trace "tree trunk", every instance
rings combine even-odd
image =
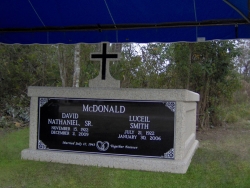
[[[73,87],[79,87],[79,83],[80,71],[80,44],[76,44],[75,46],[74,57],[74,66],[73,81]]]
[[[192,60],[193,46],[194,44],[193,43],[189,43],[189,50],[188,65],[188,70],[186,84],[186,89],[189,89],[190,83],[190,76],[191,68]]]
[[[201,91],[200,92],[200,100],[198,104],[198,115],[199,119],[198,124],[200,128],[204,129],[209,127],[209,110],[208,112],[209,104],[209,93],[210,81],[207,74],[205,73],[204,72],[204,77],[203,79],[204,85]]]
[[[66,76],[66,71],[64,59],[64,50],[62,45],[58,45],[58,61],[60,73],[60,77],[62,82],[62,86],[65,87],[66,85],[66,78],[67,74]]]

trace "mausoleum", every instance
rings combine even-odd
[[[90,165],[116,168],[142,170],[182,173],[187,171],[193,155],[198,146],[198,142],[195,137],[196,133],[196,106],[200,96],[196,93],[182,89],[177,90],[157,89],[136,89],[120,88],[120,82],[112,78],[109,72],[109,61],[113,58],[118,58],[119,54],[109,54],[108,47],[109,43],[103,43],[102,48],[102,55],[92,54],[91,57],[99,58],[102,65],[98,77],[90,81],[90,88],[84,88],[40,87],[29,87],[28,94],[31,98],[30,141],[29,148],[22,151],[22,159],[37,160],[42,161],[66,163],[84,165]]]

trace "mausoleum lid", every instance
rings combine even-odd
[[[76,98],[97,99],[101,99],[124,100],[144,100],[165,101],[199,101],[199,94],[185,89],[148,89],[126,88],[90,88],[84,87],[86,88],[58,87],[46,87],[30,86],[28,89],[28,96],[33,97],[37,97],[60,98]]]

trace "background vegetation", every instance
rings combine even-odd
[[[197,126],[204,129],[210,127],[222,125],[229,122],[233,122],[249,114],[249,101],[250,91],[249,87],[250,75],[250,42],[245,40],[237,41],[216,41],[197,43],[176,43],[170,44],[162,43],[140,44],[112,44],[110,50],[123,53],[120,62],[111,62],[110,71],[114,78],[121,80],[121,87],[128,88],[164,88],[187,89],[194,91],[200,94],[200,102],[198,103]],[[89,45],[85,44],[71,45],[4,45],[0,44],[0,127],[12,126],[8,122],[10,122],[17,127],[26,125],[29,120],[29,99],[27,96],[27,87],[33,85],[37,86],[72,87],[88,87],[88,81],[98,75],[100,67],[99,63],[90,61],[89,57],[91,52],[100,50],[100,45],[96,44]],[[235,105],[235,112],[226,110],[229,105]]]

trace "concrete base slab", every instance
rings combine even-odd
[[[125,169],[139,170],[152,171],[169,172],[174,173],[186,173],[187,170],[196,149],[198,148],[199,142],[195,140],[189,151],[183,160],[173,160],[165,159],[147,158],[137,157],[123,156],[111,155],[91,154],[87,153],[65,152],[60,151],[40,150],[24,149],[21,154],[22,159],[41,161],[52,162],[56,162],[60,163],[81,165],[92,166],[107,167]]]

